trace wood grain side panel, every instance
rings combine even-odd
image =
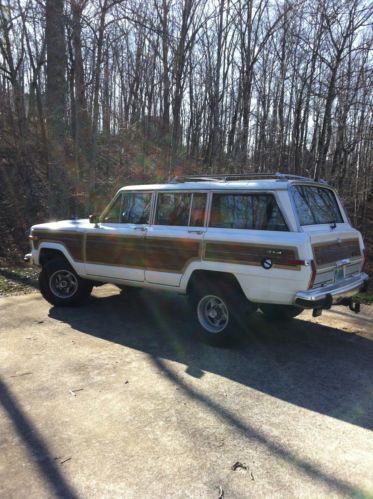
[[[193,260],[200,258],[201,252],[201,242],[198,240],[163,238],[150,237],[146,240],[145,261],[145,266],[147,270],[170,272],[182,272],[188,263]]]
[[[313,250],[315,258],[316,264],[319,266],[326,266],[337,261],[348,258],[355,259],[361,258],[361,252],[358,238],[349,240],[345,240],[340,243],[336,242],[332,242],[317,244],[313,246]]]
[[[294,261],[298,259],[298,253],[296,249],[273,246],[259,245],[245,243],[215,242],[205,242],[205,251],[204,258],[211,261],[261,266],[263,258],[271,258],[274,267],[286,268],[297,270],[301,267],[298,265],[290,264],[289,261]]]
[[[145,241],[144,237],[133,237],[126,235],[122,236],[118,235],[108,236],[87,234],[86,245],[86,259],[87,263],[94,263],[129,267],[144,268],[144,257]]]
[[[59,231],[33,231],[31,235],[38,237],[38,239],[33,241],[35,249],[38,249],[42,242],[49,242],[60,243],[64,245],[71,256],[75,261],[83,261],[83,234],[79,233]]]
[[[203,250],[203,259],[220,263],[234,263],[260,266],[264,257],[271,258],[274,267],[295,270],[300,269],[299,265],[289,264],[290,260],[297,260],[298,256],[296,248],[291,248],[243,243],[236,243],[212,241],[204,243],[200,240],[181,238],[134,237],[127,235],[106,235],[69,233],[61,231],[38,231],[32,233],[39,238],[34,244],[37,249],[42,241],[59,242],[65,246],[74,260],[107,265],[141,268],[163,272],[175,272],[182,273],[190,261],[202,259],[202,248]],[[86,238],[85,259],[83,255],[84,244],[84,237]]]

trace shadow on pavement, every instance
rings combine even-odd
[[[323,483],[330,487],[332,490],[349,497],[364,497],[363,491],[354,488],[346,482],[326,473],[320,469],[308,459],[299,457],[282,445],[268,438],[264,432],[254,428],[247,423],[242,422],[238,414],[233,413],[222,407],[211,398],[198,392],[189,386],[181,379],[160,359],[154,359],[154,362],[160,370],[192,399],[217,414],[229,425],[237,430],[243,438],[246,438],[264,447],[273,455],[290,464],[304,474],[312,479]]]
[[[191,387],[172,370],[165,361],[169,360],[184,364],[186,373],[194,377],[201,378],[206,370],[291,403],[366,428],[372,427],[372,403],[371,392],[373,368],[372,363],[373,345],[369,340],[331,328],[298,320],[276,324],[265,322],[259,313],[252,316],[240,344],[230,349],[217,349],[203,344],[195,340],[185,298],[176,295],[143,290],[126,299],[122,295],[94,298],[85,306],[73,309],[50,308],[50,317],[68,324],[78,331],[147,353],[159,370],[189,397],[218,415],[229,425],[235,428],[243,437],[256,442],[312,479],[321,482],[342,495],[353,496],[362,495],[362,491],[353,488],[349,483],[321,470],[306,457],[302,458],[240,419],[239,415],[231,412],[206,395]]]
[[[4,382],[0,380],[0,404],[8,415],[17,433],[25,445],[28,452],[31,456],[32,460],[36,463],[41,475],[45,480],[51,490],[56,497],[62,497],[66,499],[74,499],[78,497],[64,478],[50,454],[47,446],[38,432],[36,428],[24,413],[22,409],[17,402]]]
[[[211,372],[301,407],[368,429],[373,429],[373,402],[372,398],[373,370],[373,342],[365,338],[336,329],[297,319],[287,322],[268,323],[259,313],[251,315],[240,343],[231,349],[217,349],[201,343],[195,339],[185,298],[176,295],[144,290],[129,298],[119,295],[96,298],[83,307],[66,309],[50,308],[50,317],[67,323],[76,330],[145,352],[155,359],[166,359],[185,364],[187,373],[194,377],[201,377],[204,371]]]

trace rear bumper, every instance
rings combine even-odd
[[[333,304],[337,304],[345,299],[353,296],[360,291],[365,291],[368,283],[368,274],[362,273],[357,276],[348,279],[338,284],[334,284],[323,288],[313,289],[306,291],[297,292],[294,299],[294,304],[304,308],[308,308],[312,309],[319,308],[330,308]]]

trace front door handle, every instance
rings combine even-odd
[[[141,226],[137,226],[139,227],[134,227],[134,230],[139,230],[143,232],[147,231],[147,227]]]
[[[188,230],[188,233],[193,233],[198,234],[200,235],[204,233],[204,231],[202,230]]]

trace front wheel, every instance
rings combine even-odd
[[[199,337],[205,342],[215,346],[225,346],[235,340],[243,321],[248,302],[240,290],[233,286],[217,282],[206,285],[201,288],[194,286],[189,295],[189,299],[190,309],[193,315]]]
[[[39,286],[42,296],[51,304],[57,306],[75,306],[80,304],[88,298],[92,290],[93,285],[92,282],[79,277],[64,257],[56,257],[46,263],[43,267],[39,275]]]

